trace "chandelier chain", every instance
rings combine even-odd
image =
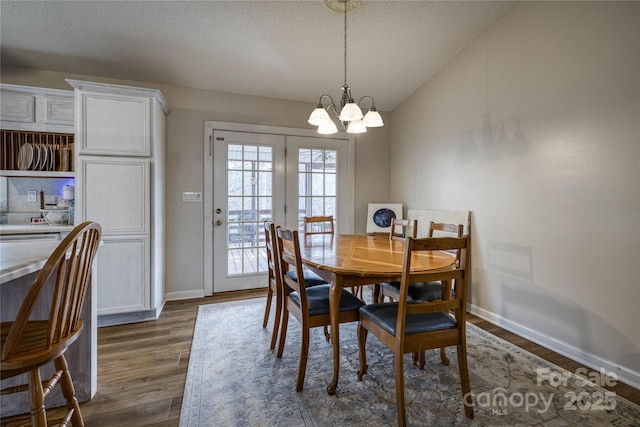
[[[344,3],[344,85],[347,86],[347,6],[348,0],[345,0]]]

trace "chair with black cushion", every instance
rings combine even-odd
[[[297,272],[297,278],[303,274],[300,254],[299,237],[298,232],[281,228],[277,228],[276,232],[277,236],[277,253],[283,286],[286,294],[284,304],[285,309],[283,315],[278,346],[278,357],[282,356],[285,343],[288,323],[289,313],[300,322],[302,334],[300,359],[297,378],[296,391],[301,391],[303,388],[309,348],[310,332],[311,328],[330,325],[330,316],[329,301],[330,285],[326,284],[309,287],[302,286],[285,273],[290,269]],[[362,301],[347,291],[343,290],[340,301],[339,323],[353,322],[358,320],[358,309],[364,305]]]
[[[86,293],[90,283],[91,269],[101,238],[101,228],[99,224],[91,222],[85,222],[74,228],[70,234],[58,245],[36,277],[23,302],[14,321],[2,322],[0,337],[2,355],[0,361],[1,380],[9,378],[28,372],[28,384],[9,387],[2,390],[2,394],[6,394],[29,391],[31,422],[33,426],[47,426],[47,417],[45,407],[45,398],[54,387],[59,384],[66,402],[67,411],[63,420],[63,425],[83,426],[83,420],[64,353],[68,348],[80,335],[83,329],[83,322],[80,317]],[[42,382],[40,368],[52,361],[56,371],[52,377]],[[32,319],[35,308],[44,304],[48,307],[49,318],[41,320]],[[44,301],[51,295],[51,302]]]
[[[446,293],[452,291],[448,283],[442,283],[439,281],[431,281],[433,282],[415,283],[410,284],[407,296],[409,300],[432,301],[441,300],[443,297],[443,287]],[[463,224],[436,223],[431,220],[429,228],[429,237],[435,237],[450,236],[461,237],[463,234]],[[385,296],[397,301],[399,294],[400,282],[385,282],[380,285],[381,293],[380,302],[383,302]],[[425,353],[422,351],[414,355],[414,362],[418,364],[421,369],[425,366]],[[444,348],[441,348],[440,355],[443,364],[448,365],[449,361],[446,355]],[[459,258],[458,253],[455,254]]]
[[[267,327],[273,297],[275,296],[276,302],[272,335],[270,346],[271,350],[275,349],[281,319],[282,307],[282,298],[281,286],[279,282],[280,278],[279,271],[279,265],[276,261],[275,234],[275,225],[268,221],[264,223],[265,244],[267,261],[267,267],[268,273],[267,277],[268,283],[267,296],[263,324],[263,328]]]
[[[326,216],[305,216],[303,220],[303,230],[304,234],[312,235],[313,234],[334,234],[334,219],[332,215]]]
[[[408,296],[409,300],[421,300],[430,301],[437,300],[442,298],[442,287],[440,282],[432,282],[430,283],[415,283],[410,286]],[[432,221],[429,228],[429,237],[450,236],[462,237],[463,233],[463,224],[458,224],[436,223]],[[374,301],[383,302],[385,296],[397,301],[399,293],[399,282],[385,282],[380,285],[380,297]]]
[[[276,300],[276,306],[274,316],[274,321],[270,348],[275,349],[280,326],[281,318],[283,307],[283,293],[280,272],[280,264],[276,261],[277,257],[276,249],[276,229],[280,227],[268,221],[264,223],[265,243],[268,265],[268,287],[264,318],[263,321],[263,328],[267,327],[272,302],[274,295]],[[308,287],[328,283],[312,271],[304,269],[303,271],[305,286]],[[297,282],[297,272],[292,270],[285,273],[293,280]],[[328,329],[325,329],[325,335],[327,340],[329,340],[329,334]]]
[[[303,220],[303,233],[307,235],[322,234],[334,234],[334,217],[330,215],[328,216],[305,216]],[[304,267],[303,272],[307,286],[312,286],[318,284],[325,284],[327,282],[313,272],[305,268]],[[293,270],[287,273],[293,280],[297,280],[296,272]]]
[[[334,218],[331,214],[326,216],[305,216],[303,219],[303,233],[306,235],[325,234],[329,234],[333,235],[335,231],[334,224]],[[350,287],[353,294],[363,299],[363,286],[357,287]],[[305,278],[308,274],[305,268]]]
[[[366,340],[369,332],[374,335],[394,352],[395,383],[396,391],[398,426],[406,426],[406,419],[404,393],[404,354],[445,346],[456,346],[464,408],[466,416],[472,419],[474,415],[470,395],[470,388],[466,352],[466,307],[469,264],[470,237],[467,235],[460,238],[441,237],[417,239],[406,238],[399,302],[371,304],[360,308],[360,320],[358,326],[358,336],[360,367],[358,373],[359,380],[367,373],[366,352]],[[460,251],[459,263],[450,269],[427,271],[411,271],[412,261],[424,251]],[[456,293],[440,301],[409,301],[408,294],[410,284],[429,282],[452,283]]]
[[[408,236],[415,238],[417,237],[417,220],[413,219],[399,219],[393,218],[391,222],[391,229],[388,237],[392,240],[403,240]],[[383,282],[374,285],[373,296],[373,302],[384,302],[384,297],[387,296],[393,300],[393,296],[398,294],[399,282]],[[401,229],[401,233],[398,233],[397,229]]]

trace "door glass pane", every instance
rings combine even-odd
[[[300,148],[298,155],[298,203],[299,209],[298,216],[300,229],[302,229],[303,217],[308,216],[331,215],[336,219],[337,175],[337,150],[323,149],[314,149]]]
[[[325,174],[324,178],[325,180],[324,187],[324,191],[325,195],[330,196],[335,196],[337,195],[336,190],[336,175],[334,174]]]
[[[272,218],[273,156],[273,148],[269,146],[262,146],[246,144],[238,145],[229,144],[228,149],[227,197],[228,215],[227,240],[228,272],[229,276],[267,272],[266,253],[262,223]]]
[[[237,169],[241,168],[242,154],[242,146],[238,145],[228,145],[228,156],[229,164],[228,169]]]
[[[258,172],[258,179],[259,191],[258,189],[259,194],[264,196],[272,194],[272,185],[271,187],[272,179],[272,172]]]

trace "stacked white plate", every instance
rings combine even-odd
[[[19,170],[28,170],[33,162],[34,154],[34,150],[32,145],[26,142],[21,148],[18,154],[17,165]]]
[[[39,146],[40,158],[40,163],[39,170],[48,170],[48,159],[49,151],[47,146],[45,145],[41,145]]]

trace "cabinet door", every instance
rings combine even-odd
[[[98,222],[101,226],[104,235],[150,234],[150,163],[149,159],[88,156],[79,156],[80,177],[78,175],[79,199],[75,201],[80,205],[79,218]]]
[[[144,97],[97,93],[81,91],[78,100],[81,113],[77,137],[80,141],[80,154],[90,154],[136,156],[151,156],[152,130],[151,98]]]
[[[2,91],[0,98],[0,119],[3,121],[14,122],[31,123],[35,123],[35,96],[31,94],[26,94],[9,91]]]
[[[52,96],[43,96],[42,101],[43,105],[42,109],[43,115],[42,121],[46,124],[57,124],[74,126],[74,102],[73,98],[64,98]]]
[[[98,294],[98,315],[116,314],[148,310],[150,309],[150,236],[102,236],[103,243],[99,249],[96,260],[96,270]]]

